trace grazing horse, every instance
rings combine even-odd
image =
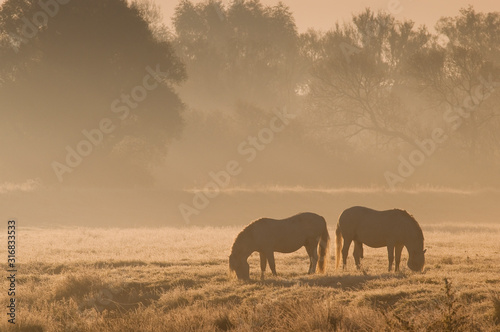
[[[408,266],[412,271],[422,271],[425,263],[424,237],[421,228],[415,219],[406,211],[397,209],[382,211],[373,210],[365,207],[356,206],[345,210],[339,218],[336,231],[336,268],[339,268],[342,242],[343,237],[344,243],[342,248],[343,268],[345,268],[349,249],[351,242],[354,241],[354,250],[353,254],[356,266],[359,270],[360,266],[360,259],[363,258],[363,244],[374,248],[387,247],[388,253],[389,265],[388,270],[391,271],[395,253],[395,271],[398,271],[403,247],[406,247],[409,255]]]
[[[261,277],[263,280],[267,262],[268,262],[273,275],[277,275],[275,265],[274,252],[289,253],[296,251],[304,246],[310,258],[309,274],[315,273],[318,261],[318,243],[319,245],[319,259],[318,270],[322,273],[325,271],[327,260],[326,260],[330,239],[325,219],[323,217],[313,213],[301,213],[294,216],[284,219],[279,220],[267,218],[261,218],[251,223],[240,232],[234,241],[229,259],[229,267],[231,272],[234,271],[239,279],[249,279],[249,265],[246,259],[255,251],[260,253]]]

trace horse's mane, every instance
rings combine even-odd
[[[250,233],[251,229],[257,224],[262,222],[264,219],[263,217],[252,222],[245,227],[237,236],[232,246],[231,252],[234,253],[238,246],[247,238]]]
[[[399,211],[409,219],[411,224],[414,226],[417,231],[417,236],[418,234],[419,239],[423,241],[424,239],[423,233],[421,228],[419,224],[413,216],[405,210],[396,209]]]

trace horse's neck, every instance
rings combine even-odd
[[[421,250],[423,249],[419,239],[418,236],[414,235],[412,235],[406,237],[404,245],[410,251],[416,251]]]
[[[237,244],[237,248],[236,249],[239,257],[246,259],[255,251],[255,249],[252,242],[247,239],[243,240],[242,240]]]
[[[415,241],[416,240],[408,239],[407,239],[404,244],[408,251],[413,251],[417,249],[417,245]]]

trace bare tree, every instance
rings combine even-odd
[[[455,140],[459,148],[467,153],[471,161],[494,156],[499,157],[500,138],[498,132],[500,125],[500,111],[497,106],[500,99],[498,80],[500,80],[500,13],[491,13],[485,14],[475,12],[473,8],[461,9],[459,16],[441,19],[436,26],[439,36],[431,49],[419,51],[413,58],[413,68],[414,74],[426,89],[431,97],[445,108],[444,119],[455,133]],[[441,106],[439,112],[444,113]]]
[[[314,56],[315,60],[312,64],[310,88],[310,105],[317,112],[322,112],[328,121],[326,125],[335,127],[349,139],[375,139],[376,145],[385,145],[391,142],[402,143],[414,146],[414,141],[418,134],[413,123],[408,122],[411,118],[409,107],[404,100],[411,96],[414,81],[407,75],[409,55],[417,49],[426,46],[431,36],[424,28],[416,29],[410,20],[399,24],[390,15],[382,13],[376,14],[369,10],[364,12],[353,17],[353,22],[341,25],[337,23],[336,28],[317,38]]]

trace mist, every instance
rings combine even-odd
[[[465,6],[453,12],[442,6],[426,16],[420,11],[416,22],[406,18],[411,5],[396,10],[380,3],[370,8],[339,5],[339,14],[313,22],[317,12],[336,9],[331,4],[319,5],[306,15],[296,2],[244,1],[182,1],[169,8],[164,2],[108,0],[47,1],[44,7],[37,1],[6,0],[0,6],[0,148],[3,156],[0,166],[0,205],[4,219],[15,218],[27,226],[92,226],[109,227],[242,225],[260,217],[282,218],[304,211],[320,213],[333,225],[344,208],[359,204],[381,210],[398,208],[410,211],[420,223],[498,223],[500,190],[500,14],[494,5]]]

